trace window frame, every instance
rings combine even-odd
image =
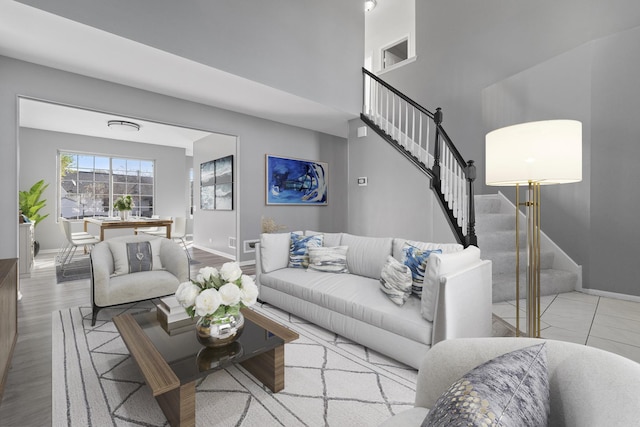
[[[157,168],[155,159],[77,151],[59,149],[57,153],[57,192],[56,209],[57,217],[64,217],[70,219],[81,219],[86,217],[105,216],[114,216],[113,203],[118,196],[131,193],[134,197],[134,208],[131,213],[137,216],[151,217],[155,211]],[[65,194],[64,185],[66,176],[62,177],[61,160],[63,155],[69,155],[74,157],[75,171],[76,176],[66,181],[72,181],[76,191],[70,194],[77,195],[76,204],[68,209],[76,209],[76,214],[64,216],[66,209],[63,200]],[[107,182],[107,193],[101,193],[108,197],[102,199],[102,204],[98,203],[98,195],[94,192],[89,203],[81,203],[83,192],[79,192],[83,183],[88,184],[95,192],[96,184]],[[89,173],[93,175],[91,180],[81,179],[82,169],[90,169]],[[83,157],[92,159],[92,167],[83,166],[79,160]],[[109,168],[96,167],[96,159],[106,160]],[[114,169],[114,161],[123,162],[125,166],[124,170],[120,169]],[[102,173],[107,170],[107,179],[97,180],[96,173]],[[122,191],[116,192],[116,186],[124,184],[124,194]],[[141,187],[151,186],[150,192],[141,192]],[[138,187],[137,191],[130,192],[129,184]],[[124,181],[116,182],[116,176],[124,176]],[[144,183],[142,179],[151,177],[151,182]],[[84,209],[87,204],[91,206],[85,215]],[[128,176],[137,176],[135,180],[129,181]],[[106,210],[98,211],[99,207],[106,208],[105,201],[108,206]],[[129,163],[133,164],[138,163],[137,167],[130,167]],[[142,204],[143,199],[149,204]],[[67,200],[73,200],[70,196]],[[79,210],[82,204],[82,211]]]

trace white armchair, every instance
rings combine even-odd
[[[147,236],[124,236],[106,240],[96,245],[91,252],[91,294],[93,311],[92,316],[92,326],[96,321],[98,312],[105,307],[146,300],[174,294],[179,284],[189,279],[189,260],[180,245],[166,238]],[[149,242],[150,253],[133,253],[133,258],[128,256],[127,244],[135,243]],[[148,261],[144,271],[130,272],[132,264],[136,264],[136,260],[141,261],[145,256]]]
[[[546,341],[550,398],[550,409],[549,426],[579,427],[584,426],[627,426],[638,425],[638,409],[640,405],[640,364],[615,354],[595,348],[568,342],[527,338],[470,338],[447,340],[439,343],[427,352],[419,371],[416,389],[415,407],[396,415],[383,423],[383,427],[397,427],[420,426],[428,413],[434,406],[438,398],[452,384],[473,368],[500,355]]]

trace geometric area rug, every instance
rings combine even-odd
[[[413,408],[417,371],[285,312],[265,304],[252,308],[299,333],[299,339],[285,345],[285,389],[274,394],[239,365],[215,372],[196,383],[196,426],[347,426],[352,427],[377,425],[396,413]],[[91,327],[91,307],[77,307],[52,313],[52,426],[167,426],[167,422],[110,318],[125,311],[133,313],[153,309],[153,303],[145,302],[100,311],[96,326]]]

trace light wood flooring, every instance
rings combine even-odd
[[[52,343],[51,336],[51,312],[81,305],[90,306],[90,291],[88,279],[57,284],[55,270],[55,253],[42,253],[36,257],[34,270],[29,278],[20,279],[20,287],[23,297],[18,304],[18,339],[12,361],[2,402],[0,402],[0,427],[31,427],[50,426],[52,418],[51,413],[51,379],[52,375],[51,354]],[[220,267],[228,259],[194,248],[189,248],[193,258],[201,263],[190,266],[194,278],[199,269],[205,266]],[[242,267],[245,274],[255,274],[254,266]]]

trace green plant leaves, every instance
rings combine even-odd
[[[37,226],[37,224],[46,218],[50,214],[41,215],[38,213],[42,208],[46,206],[46,199],[40,200],[40,198],[45,190],[49,185],[44,180],[40,180],[33,185],[28,191],[19,191],[19,208],[26,217]]]

